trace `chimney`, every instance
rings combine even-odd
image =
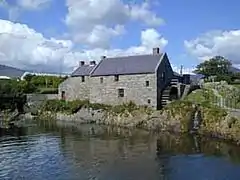
[[[107,57],[105,56],[101,56],[101,60],[105,59]]]
[[[82,66],[86,63],[84,61],[80,61],[79,64],[79,66]]]
[[[96,61],[90,61],[90,65],[92,66],[96,65]]]
[[[153,48],[153,55],[157,55],[160,54],[160,48],[156,47],[157,48]]]

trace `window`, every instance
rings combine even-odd
[[[103,77],[100,77],[100,83],[103,83]]]
[[[149,81],[144,82],[146,83],[146,87],[149,87]]]
[[[81,79],[82,82],[85,82],[85,76],[82,76]]]
[[[147,100],[148,104],[151,104],[151,100],[149,99]]]
[[[119,81],[119,75],[115,75],[114,77],[114,81]]]
[[[124,97],[124,89],[118,89],[118,97]]]

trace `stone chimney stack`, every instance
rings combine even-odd
[[[157,55],[160,54],[160,48],[156,47],[157,48],[153,48],[153,55]]]
[[[96,61],[90,61],[90,65],[92,66],[96,65]]]
[[[79,64],[79,66],[81,66],[85,65],[85,62],[84,61],[80,61]]]

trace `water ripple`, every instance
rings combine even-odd
[[[8,135],[0,137],[0,179],[9,179],[50,180],[55,179],[59,180],[92,179],[106,180],[135,179],[142,180],[149,179],[153,180],[158,179],[213,179],[220,180],[226,177],[237,180],[240,175],[240,148],[225,143],[202,138],[195,138],[183,136],[173,136],[168,134],[164,134],[156,136],[147,134],[141,131],[131,131],[98,126],[96,127],[86,125],[78,126],[73,128],[73,125],[53,126],[46,127],[38,124],[38,126],[30,127],[20,136]],[[94,129],[94,134],[88,129]],[[195,174],[201,171],[197,177]]]

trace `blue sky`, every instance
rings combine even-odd
[[[39,42],[47,41],[58,44],[57,40],[66,41],[67,45],[63,45],[66,51],[59,49],[57,51],[48,46],[43,49],[50,53],[46,57],[41,48],[41,58],[38,57],[40,46],[35,44],[31,46],[29,41],[25,40],[20,43],[24,46],[31,47],[33,52],[25,52],[23,57],[19,51],[15,52],[13,47],[11,52],[2,52],[5,57],[4,61],[0,59],[0,62],[22,67],[35,68],[39,67],[51,70],[61,60],[66,70],[71,70],[81,58],[89,58],[90,52],[90,58],[99,57],[104,53],[114,56],[120,54],[148,53],[151,45],[159,45],[163,50],[167,52],[173,65],[179,67],[182,63],[185,68],[191,68],[198,63],[205,59],[215,55],[222,55],[230,59],[236,65],[240,64],[240,53],[238,52],[240,47],[240,29],[239,12],[240,2],[236,0],[222,1],[210,1],[204,0],[200,1],[184,0],[173,1],[167,0],[144,1],[142,0],[129,1],[113,0],[103,0],[92,7],[84,4],[79,4],[77,0],[8,0],[0,8],[0,19],[5,20],[0,26],[5,27],[8,22],[12,22],[11,37],[10,41],[15,42],[13,29],[21,27],[16,27],[16,23],[23,27],[25,25],[43,36],[42,40],[38,39]],[[134,15],[124,15],[122,8],[127,5],[132,8],[131,13]],[[153,18],[164,21],[164,23],[158,21],[148,22],[148,15]],[[84,19],[81,13],[86,12],[90,14]],[[27,36],[34,36],[31,33],[25,32]],[[16,43],[9,43],[9,49]],[[83,2],[88,3],[88,0],[80,0]],[[145,30],[145,36],[140,37]],[[9,55],[11,60],[6,60]],[[24,30],[20,29],[17,33]],[[155,31],[146,31],[150,29]],[[107,9],[108,6],[113,8]],[[5,34],[9,29],[4,31]],[[141,12],[144,12],[143,17]],[[46,58],[47,60],[40,60]]]

